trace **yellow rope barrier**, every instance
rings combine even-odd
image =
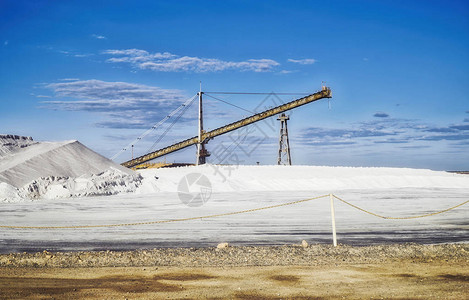
[[[299,200],[270,206],[239,211],[203,216],[185,218],[166,220],[143,222],[129,223],[113,224],[91,225],[61,226],[18,226],[0,225],[0,228],[19,229],[69,229],[92,228],[115,227],[146,225],[168,223],[187,221],[219,217],[247,213],[252,212],[296,204],[331,196],[329,194],[316,197]],[[469,200],[444,210],[432,213],[417,216],[403,217],[388,217],[371,212],[348,202],[334,195],[331,195],[336,199],[354,208],[374,216],[384,219],[413,219],[431,216],[443,213],[454,209],[463,205],[467,204]]]
[[[263,210],[285,206],[292,205],[300,203],[314,200],[326,197],[329,197],[329,195],[324,195],[316,197],[300,200],[295,201],[281,204],[251,209],[233,212],[224,213],[204,216],[185,218],[166,220],[144,222],[130,223],[115,224],[99,225],[88,225],[66,226],[14,226],[0,225],[0,228],[21,229],[70,229],[91,228],[116,227],[146,225],[167,223],[187,221],[194,220],[212,218],[239,214],[246,213]]]
[[[427,217],[432,216],[446,212],[452,210],[461,206],[464,205],[469,202],[469,200],[468,200],[457,205],[444,210],[432,213],[422,215],[406,217],[388,217],[374,213],[370,211],[366,210],[348,202],[340,198],[335,195],[333,195],[333,197],[342,202],[354,208],[364,212],[371,215],[384,219],[404,220],[409,219],[413,219]]]

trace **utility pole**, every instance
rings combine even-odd
[[[198,129],[198,136],[196,165],[203,164],[207,163],[206,162],[206,157],[210,155],[206,149],[205,148],[205,144],[206,142],[202,140],[203,132],[204,134],[203,125],[203,110],[202,97],[203,93],[201,87],[201,82],[200,84],[200,89],[198,94],[199,98],[199,102]]]
[[[288,119],[289,121],[289,116],[284,113],[283,113],[276,119],[281,121],[280,122],[280,127],[279,146],[278,161],[278,165],[291,165],[291,159],[288,134],[287,121]]]

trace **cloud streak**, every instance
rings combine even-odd
[[[305,137],[311,136],[323,138],[334,138],[349,139],[356,138],[377,137],[388,136],[397,134],[394,132],[387,132],[379,130],[368,129],[364,128],[354,129],[330,129],[311,127],[305,130]]]
[[[54,100],[41,102],[45,108],[57,110],[82,111],[101,113],[105,115],[108,120],[95,124],[100,127],[115,128],[147,128],[164,116],[168,111],[182,103],[185,98],[180,90],[175,90],[165,89],[139,84],[120,82],[108,82],[92,79],[94,80],[80,80],[45,84],[45,88],[53,91],[55,98],[66,98],[66,100]]]
[[[351,128],[323,128],[313,127],[305,128],[299,137],[299,141],[306,145],[321,146],[325,146],[344,143],[356,144],[357,147],[366,145],[405,144],[410,146],[401,148],[411,149],[416,147],[423,148],[422,143],[427,143],[444,141],[453,142],[462,142],[469,141],[469,125],[465,124],[452,124],[445,126],[433,126],[423,125],[416,120],[400,119],[378,117],[378,118],[372,121],[362,122],[352,125]]]
[[[96,39],[107,39],[105,36],[96,34],[92,34],[91,36]]]
[[[308,65],[313,64],[317,62],[315,59],[311,59],[310,58],[306,59],[289,59],[286,61],[293,63],[304,65]]]
[[[226,61],[214,58],[203,58],[187,56],[180,56],[167,52],[161,52],[151,53],[147,51],[139,49],[126,49],[122,50],[105,50],[101,54],[113,56],[105,61],[109,63],[126,63],[137,69],[158,71],[163,72],[193,72],[197,73],[214,72],[218,72],[228,70],[261,72],[268,72],[273,71],[275,67],[281,64],[271,59],[252,59],[237,62],[231,61]]]
[[[469,134],[465,133],[458,133],[460,134],[442,135],[427,136],[419,138],[418,139],[418,140],[425,141],[441,141],[443,140],[454,141],[469,140]]]

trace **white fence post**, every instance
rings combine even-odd
[[[336,229],[335,220],[335,214],[333,200],[333,194],[328,195],[330,196],[331,214],[332,225],[333,237],[333,244],[335,248],[337,245]]]

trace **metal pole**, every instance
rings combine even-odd
[[[277,120],[280,120],[280,125],[279,142],[278,160],[278,165],[281,165],[282,161],[282,157],[283,145],[282,140],[283,142],[283,126],[284,124],[282,120],[282,116],[280,114]]]
[[[335,248],[337,245],[336,229],[335,220],[335,214],[333,200],[333,194],[328,195],[330,196],[331,214],[332,225],[333,237],[333,244]]]
[[[200,86],[200,90],[198,94],[199,96],[199,103],[198,128],[198,137],[197,152],[196,165],[199,165],[200,161],[200,156],[202,148],[202,141],[203,121],[202,98],[201,83]]]
[[[287,124],[287,120],[289,120],[289,116],[285,116],[287,117],[284,122],[285,122],[285,130],[286,140],[287,158],[287,165],[291,165],[291,158],[289,142],[288,129]]]

